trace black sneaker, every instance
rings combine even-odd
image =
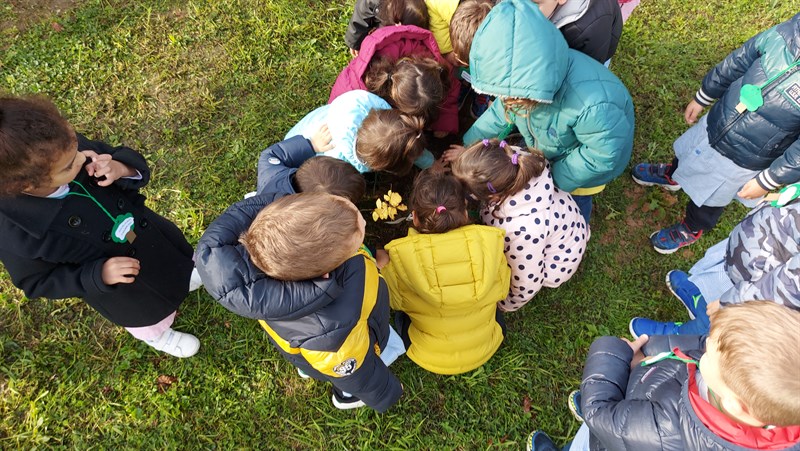
[[[332,399],[333,405],[338,409],[342,410],[346,410],[358,408],[366,406],[366,404],[355,396],[345,397],[339,395],[336,390],[333,390]]]

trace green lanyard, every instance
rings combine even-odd
[[[665,351],[647,359],[641,362],[641,366],[648,366],[664,360],[669,359],[676,360],[684,363],[688,363],[699,364],[698,360],[689,359],[685,359],[678,356],[673,352],[669,351]]]
[[[88,198],[92,200],[111,220],[113,224],[111,232],[111,238],[114,243],[122,243],[127,242],[132,243],[136,236],[133,230],[134,226],[134,221],[132,213],[126,213],[115,217],[79,182],[74,179],[71,183],[75,184],[83,190],[85,194],[73,192],[67,193],[65,197],[70,195]]]
[[[800,60],[797,60],[779,73],[770,78],[764,83],[760,85],[746,84],[741,87],[740,94],[740,103],[736,106],[736,110],[740,113],[742,113],[746,110],[751,112],[755,111],[764,104],[762,91],[763,89],[794,68],[800,65]]]
[[[771,202],[772,207],[782,207],[788,204],[799,197],[800,197],[800,183],[796,183],[787,186],[780,190],[778,199]]]
[[[514,121],[515,117],[514,113],[510,113],[510,116],[511,122],[506,125],[502,132],[498,135],[497,139],[501,141],[506,139],[510,133],[514,130],[515,125]]]

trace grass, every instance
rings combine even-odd
[[[428,374],[403,357],[392,368],[407,388],[400,403],[383,416],[369,410],[337,411],[331,405],[326,384],[301,379],[270,345],[256,323],[228,313],[205,293],[192,293],[184,304],[175,326],[202,339],[201,353],[187,361],[164,357],[101,318],[79,300],[27,300],[2,273],[0,281],[0,448],[145,448],[392,449],[519,449],[530,430],[544,429],[563,442],[578,430],[566,408],[566,395],[579,384],[584,356],[593,338],[600,335],[627,335],[627,321],[638,314],[669,321],[686,315],[664,287],[663,277],[670,268],[688,269],[707,247],[722,239],[746,211],[740,206],[728,208],[719,227],[695,246],[668,257],[658,255],[647,246],[648,233],[680,215],[686,196],[642,189],[623,175],[596,199],[590,248],[579,273],[560,289],[543,291],[524,309],[507,317],[509,335],[498,353],[480,369],[457,377]],[[0,83],[9,94],[40,93],[50,96],[78,129],[89,136],[141,149],[153,168],[153,182],[144,190],[153,209],[176,222],[195,244],[210,221],[254,186],[258,152],[279,139],[302,115],[325,102],[332,82],[349,58],[342,37],[352,6],[350,2],[297,0],[38,1],[35,15],[20,2],[0,5]],[[753,34],[790,17],[798,8],[797,1],[710,0],[662,1],[644,0],[628,23],[611,68],[629,88],[636,106],[637,128],[633,161],[669,159],[672,141],[686,129],[681,112],[708,69]],[[379,178],[362,206],[366,208],[391,185],[406,195],[407,182]],[[404,233],[403,227],[370,226],[368,238],[379,244]]]

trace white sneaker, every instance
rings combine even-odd
[[[301,368],[296,368],[298,374],[301,378],[306,379],[310,378],[311,377],[300,369]]]
[[[147,340],[144,342],[157,350],[162,351],[173,356],[181,358],[185,358],[193,356],[198,352],[200,345],[199,340],[191,334],[179,332],[169,328],[160,336],[152,340]]]
[[[355,397],[351,396],[347,398],[341,398],[334,392],[332,395],[332,402],[334,406],[338,409],[342,410],[346,410],[364,407],[367,405],[364,402]]]
[[[193,268],[190,278],[189,285],[189,291],[191,292],[196,290],[203,286],[203,283],[200,277],[198,270],[195,268]]]

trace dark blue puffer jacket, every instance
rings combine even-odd
[[[295,194],[296,190],[293,184],[294,175],[303,163],[316,155],[311,142],[299,134],[270,146],[261,153],[258,163],[257,188],[257,193],[282,193]]]
[[[719,98],[708,114],[708,138],[712,147],[742,168],[761,171],[756,179],[764,189],[773,190],[779,186],[797,182],[800,177],[800,65],[794,68],[762,89],[764,104],[755,111],[737,112],[742,85],[749,84],[759,86],[788,67],[800,58],[800,14],[755,36],[729,55],[706,75],[695,98],[700,104],[707,105]]]

